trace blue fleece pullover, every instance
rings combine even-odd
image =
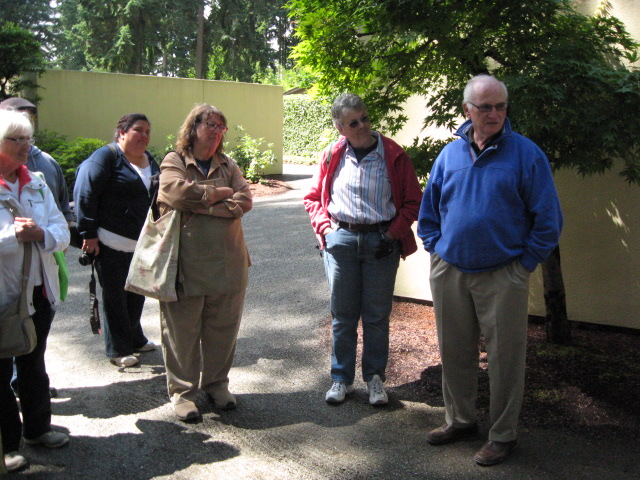
[[[469,273],[496,270],[516,259],[531,272],[545,259],[558,244],[563,218],[548,159],[538,146],[527,138],[512,131],[509,120],[506,119],[502,134],[474,160],[468,134],[472,125],[469,119],[455,133],[461,138],[447,145],[436,159],[422,201],[417,231],[427,251],[437,253],[440,257],[460,270]]]

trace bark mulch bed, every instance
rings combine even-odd
[[[595,436],[614,434],[622,434],[640,441],[640,332],[575,324],[572,331],[573,340],[569,347],[547,343],[544,325],[530,321],[529,327],[525,397],[520,420],[521,428],[559,428]],[[387,372],[387,388],[400,399],[426,403],[433,406],[443,406],[441,383],[441,368],[433,308],[427,305],[404,301],[394,301],[390,325],[390,355]],[[479,358],[479,392],[477,402],[480,422],[488,422],[489,391],[486,356],[481,342]],[[330,349],[330,318],[324,318],[324,340]]]
[[[293,188],[280,179],[281,175],[272,175],[265,178],[262,182],[256,183],[250,183],[249,186],[254,198],[266,196],[270,196],[285,193]]]

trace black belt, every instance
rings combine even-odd
[[[340,221],[334,220],[340,228],[346,229],[353,232],[383,232],[389,224],[391,222],[384,222],[373,224],[357,224]]]

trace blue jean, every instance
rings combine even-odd
[[[389,320],[396,275],[400,257],[400,249],[399,242],[395,240],[393,252],[384,258],[376,259],[374,253],[382,241],[380,232],[358,233],[341,228],[326,235],[326,245],[323,258],[330,291],[330,306],[332,317],[333,341],[331,359],[331,373],[333,381],[337,381],[352,384],[354,380],[357,348],[357,332],[358,322],[362,317],[363,341],[362,364],[362,373],[364,381],[370,381],[377,373],[384,381],[389,349]]]
[[[13,373],[14,358],[0,359],[0,430],[2,438],[2,446],[5,453],[19,449],[20,441],[23,434],[25,438],[34,439],[50,430],[51,414],[51,404],[49,390],[49,379],[45,365],[45,355],[47,339],[55,312],[51,308],[49,301],[44,297],[41,286],[34,288],[33,300],[36,311],[32,317],[37,335],[37,344],[33,352],[15,358],[18,382],[18,390],[23,418],[21,422],[17,400],[10,384]]]
[[[112,358],[132,355],[136,349],[145,345],[148,341],[143,332],[141,325],[141,318],[145,300],[144,296],[124,290],[127,276],[133,253],[113,250],[100,242],[100,252],[94,261],[102,290],[103,307],[105,316],[104,321],[104,328],[106,356]]]

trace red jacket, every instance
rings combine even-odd
[[[392,200],[396,210],[396,215],[392,220],[388,230],[393,237],[401,241],[403,258],[415,252],[417,247],[414,235],[411,229],[412,223],[417,220],[422,197],[422,192],[410,159],[404,150],[392,140],[380,134],[380,138],[383,143],[388,173],[392,188]],[[327,162],[328,148],[324,150],[318,173],[314,177],[312,187],[304,198],[305,209],[309,214],[312,225],[322,249],[325,243],[322,233],[331,224],[328,212],[333,177],[347,146],[346,138],[341,136],[333,146],[331,161]]]

